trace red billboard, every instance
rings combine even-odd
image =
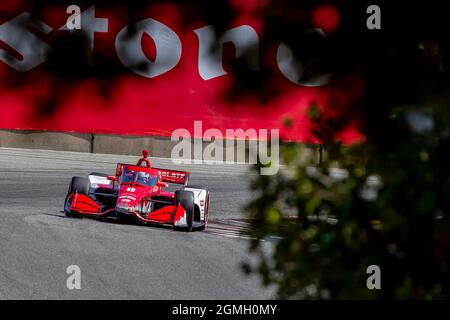
[[[212,26],[195,13],[195,8],[165,2],[150,5],[139,13],[132,25],[126,12],[118,6],[102,7],[92,5],[81,7],[80,24],[86,39],[86,49],[89,54],[98,57],[122,68],[120,72],[74,78],[61,76],[65,72],[60,67],[50,64],[54,46],[70,46],[70,43],[57,43],[60,36],[74,33],[69,28],[67,6],[50,6],[37,14],[33,12],[28,1],[2,1],[0,5],[0,129],[40,130],[116,134],[169,136],[176,128],[185,128],[193,132],[195,121],[202,121],[203,129],[216,128],[224,131],[229,128],[279,129],[282,139],[292,141],[319,142],[311,132],[312,124],[307,115],[308,108],[315,102],[330,114],[347,106],[362,96],[365,84],[356,74],[338,80],[324,72],[305,77],[306,64],[296,59],[287,45],[280,41],[274,45],[264,46],[261,42],[264,21],[258,15],[258,7],[264,1],[244,1],[252,5],[244,6],[236,1],[237,16],[218,37]],[[270,64],[275,71],[268,87],[268,99],[263,99],[257,94],[247,94],[230,100],[229,92],[235,81],[228,66],[229,62],[244,55],[248,69],[258,72],[263,64]],[[354,127],[343,129],[340,136],[346,142],[352,142],[361,137]],[[61,65],[77,69],[76,59],[69,54],[57,57],[66,61]],[[326,34],[320,29],[311,27],[311,31],[326,39]]]

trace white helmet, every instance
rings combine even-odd
[[[145,179],[149,177],[149,173],[142,172],[138,172],[138,178],[141,179]]]

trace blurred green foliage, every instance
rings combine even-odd
[[[256,197],[248,204],[247,211],[252,223],[250,251],[259,258],[257,264],[247,263],[243,266],[244,272],[260,274],[265,284],[276,286],[278,298],[343,299],[450,299],[450,98],[448,23],[444,23],[439,7],[430,3],[426,8],[421,6],[409,11],[405,22],[397,16],[382,33],[372,37],[361,31],[362,37],[345,42],[345,34],[339,33],[331,37],[330,42],[348,44],[352,41],[362,40],[343,51],[337,48],[340,57],[347,55],[337,69],[338,76],[358,70],[368,85],[363,97],[335,117],[328,116],[317,103],[310,106],[309,117],[316,123],[315,135],[323,144],[324,155],[322,162],[306,145],[284,144],[281,148],[281,161],[285,165],[276,176],[258,176],[251,185]],[[342,145],[336,136],[356,115],[363,120],[360,129],[365,135],[364,141],[351,145]],[[381,290],[369,290],[366,285],[367,275],[366,268],[371,265],[378,265],[381,269]],[[405,32],[410,17],[419,17],[409,33]],[[399,11],[389,11],[392,7],[383,7],[385,17]],[[295,119],[289,119],[290,127]],[[392,28],[395,22],[399,28]]]
[[[368,299],[372,298],[399,299],[437,299],[450,298],[450,196],[450,114],[447,101],[438,102],[433,98],[429,101],[422,101],[414,106],[393,108],[388,116],[389,128],[404,138],[387,150],[383,150],[367,136],[367,141],[345,147],[338,141],[326,141],[324,160],[319,164],[315,154],[308,155],[307,146],[286,144],[281,147],[281,156],[284,167],[275,176],[260,176],[251,184],[256,196],[248,206],[247,210],[252,221],[251,251],[260,257],[258,266],[245,265],[243,270],[258,272],[266,284],[276,284],[279,298],[337,298]],[[378,265],[381,269],[382,290],[368,290],[366,285],[368,265]],[[310,118],[320,125],[323,117],[316,106],[311,106]],[[323,137],[333,137],[328,131]]]

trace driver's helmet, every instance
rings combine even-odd
[[[138,180],[143,181],[147,181],[150,175],[149,174],[149,173],[142,172],[138,172]]]

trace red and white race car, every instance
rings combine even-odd
[[[176,229],[189,231],[206,229],[210,199],[210,193],[205,189],[187,186],[189,176],[188,172],[151,167],[148,157],[148,151],[144,150],[143,156],[136,165],[119,163],[115,175],[110,176],[105,174],[92,173],[86,177],[73,177],[65,200],[64,211],[68,217],[90,216],[97,217],[106,217],[111,216],[123,220],[131,219],[143,223],[170,225]],[[183,189],[172,192],[164,191],[169,183],[183,185]]]

